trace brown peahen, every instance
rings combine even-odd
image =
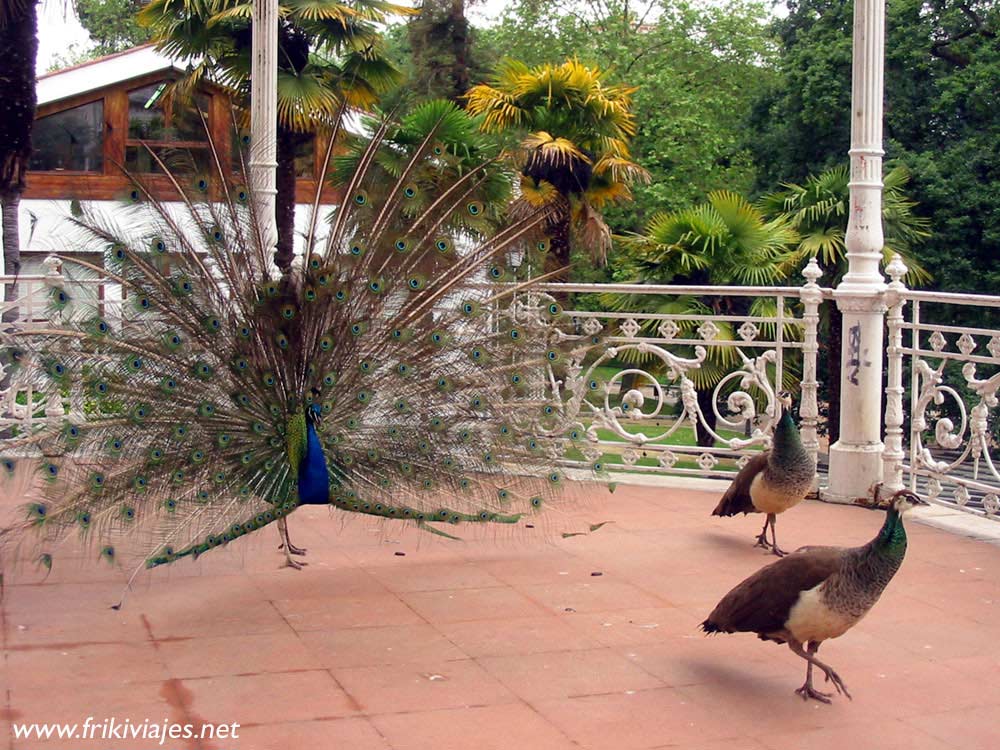
[[[914,505],[927,504],[911,491],[903,490],[893,494],[882,528],[868,544],[857,548],[805,547],[761,569],[732,589],[719,603],[701,626],[706,633],[754,632],[762,639],[787,644],[792,651],[807,661],[806,681],[796,692],[805,700],[812,698],[829,704],[831,695],[817,690],[812,685],[812,671],[814,666],[822,671],[838,692],[851,697],[839,675],[815,656],[822,641],[843,635],[869,612],[899,568],[905,556],[907,541],[902,515]]]
[[[82,405],[59,424],[0,443],[5,471],[13,475],[18,457],[41,454],[42,496],[25,508],[23,520],[0,531],[3,547],[34,545],[34,558],[50,569],[60,544],[81,537],[107,562],[142,569],[200,555],[277,523],[288,565],[298,568],[285,519],[302,504],[328,504],[340,511],[409,522],[444,536],[457,524],[513,524],[559,492],[564,478],[551,460],[552,442],[521,430],[546,407],[544,398],[527,399],[530,377],[561,360],[560,344],[548,323],[562,315],[554,302],[523,326],[508,304],[532,284],[524,269],[542,267],[541,215],[508,222],[492,207],[512,183],[496,158],[470,159],[467,143],[476,124],[448,102],[421,111],[423,124],[373,123],[370,136],[331,138],[326,171],[340,176],[341,204],[333,210],[315,200],[299,261],[283,274],[272,264],[253,190],[231,172],[228,154],[212,150],[212,174],[179,176],[151,150],[177,197],[158,202],[150,185],[136,177],[128,206],[107,213],[86,205],[71,218],[83,247],[99,249],[102,264],[64,256],[64,272],[98,274],[123,290],[123,302],[75,300],[72,285],[53,289],[51,322],[0,334],[6,365],[20,368],[13,377],[50,396],[82,391]]]
[[[792,400],[790,392],[782,391],[777,396],[783,412],[774,431],[771,449],[757,454],[741,469],[712,513],[716,516],[732,516],[738,513],[766,513],[766,519],[755,546],[768,547],[779,557],[786,553],[777,546],[775,528],[776,515],[796,506],[812,488],[816,471],[816,458],[803,446],[800,435],[791,415]],[[771,542],[766,541],[768,526],[771,530]]]

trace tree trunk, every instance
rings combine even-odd
[[[0,199],[2,230],[2,236],[4,271],[4,275],[15,276],[20,272],[20,248],[18,218],[19,196],[15,194],[9,199]],[[3,300],[6,304],[15,301],[18,295],[18,287],[16,283],[4,284]],[[2,322],[12,322],[18,318],[18,312],[16,307],[5,311],[2,316]]]
[[[841,364],[843,325],[842,315],[834,303],[830,303],[829,336],[827,354],[827,386],[826,390],[828,399],[827,428],[828,439],[831,445],[839,439],[841,399]]]
[[[25,177],[31,152],[31,134],[36,106],[35,73],[38,46],[37,33],[37,3],[29,2],[22,17],[0,28],[0,90],[0,191],[0,203],[3,213],[3,248],[4,274],[15,275],[20,267],[20,246],[17,216],[20,197],[25,187]],[[4,285],[4,301],[10,301],[16,297],[17,291],[15,285]],[[3,317],[7,321],[17,314],[12,311]]]
[[[716,429],[717,419],[713,406],[714,392],[714,388],[706,390],[697,390],[697,399],[700,410],[704,417],[706,423],[712,430]],[[703,425],[699,421],[696,425],[695,431],[697,446],[708,448],[715,446],[715,437],[705,429]]]
[[[545,272],[561,271],[554,280],[563,281],[568,278],[571,252],[571,232],[572,210],[568,199],[560,198],[560,204],[557,209],[556,217],[548,223],[548,233],[550,245],[546,260]]]
[[[462,104],[461,97],[470,89],[468,22],[465,16],[465,0],[451,0],[452,51],[454,60],[451,72],[452,94],[449,98],[457,103]]]
[[[299,135],[279,125],[277,132],[276,219],[278,240],[275,255],[275,263],[283,273],[287,272],[294,258],[295,226],[295,191],[296,183],[295,150]]]

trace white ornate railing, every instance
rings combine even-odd
[[[818,450],[816,357],[819,304],[831,293],[816,283],[822,272],[813,260],[804,271],[804,287],[730,287],[599,284],[547,284],[514,300],[514,315],[522,324],[551,329],[573,351],[568,360],[550,369],[533,384],[531,400],[545,407],[523,425],[536,433],[564,438],[562,454],[555,456],[563,465],[634,472],[729,477],[758,450],[769,446],[771,426],[776,414],[776,392],[791,380],[801,386],[800,425],[804,444],[815,454]],[[569,309],[553,318],[550,306],[575,294],[598,294],[603,302],[628,299],[627,311]],[[731,311],[727,314],[657,312],[665,299],[710,299]],[[770,301],[773,314],[750,313],[751,302]],[[710,437],[698,445],[697,433]]]
[[[887,269],[891,279],[886,296],[888,311],[888,382],[886,391],[884,473],[886,490],[896,490],[906,485],[936,501],[1000,520],[1000,472],[994,460],[997,393],[1000,388],[1000,328],[974,327],[944,323],[960,311],[964,319],[991,317],[995,325],[1000,325],[1000,297],[995,296],[908,291],[902,281],[907,269],[897,255]],[[909,389],[909,450],[903,445],[907,385]]]

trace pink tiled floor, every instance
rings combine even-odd
[[[300,572],[280,568],[274,533],[141,578],[121,613],[106,607],[120,596],[123,575],[88,562],[57,568],[45,583],[9,576],[2,606],[4,659],[0,667],[0,746],[16,750],[140,750],[156,742],[82,740],[38,743],[13,740],[9,723],[121,719],[242,724],[239,740],[166,742],[172,750],[522,750],[685,748],[689,750],[803,750],[845,747],[886,750],[996,749],[1000,744],[996,704],[1000,683],[1000,548],[910,522],[909,558],[874,611],[852,631],[822,649],[855,695],[828,706],[803,702],[792,693],[804,677],[803,663],[786,649],[745,635],[705,638],[696,626],[733,584],[772,559],[750,546],[758,518],[711,519],[715,495],[684,490],[622,487],[613,496],[597,492],[584,509],[552,513],[511,539],[505,532],[455,543],[395,525],[376,529],[356,520],[343,524],[324,509],[302,509],[291,519],[295,541],[308,547],[310,567]],[[779,520],[779,538],[787,549],[808,543],[859,544],[870,538],[881,524],[881,513],[809,502]],[[588,536],[560,537],[606,519],[615,522]]]

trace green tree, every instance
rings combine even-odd
[[[522,176],[520,201],[527,206],[547,209],[551,256],[560,267],[569,264],[572,234],[575,230],[597,264],[603,263],[611,243],[611,234],[600,212],[605,206],[631,198],[630,185],[648,178],[647,171],[631,160],[628,142],[637,130],[631,104],[632,89],[620,84],[606,84],[602,70],[569,60],[559,65],[547,64],[531,68],[517,60],[504,60],[492,82],[473,87],[468,94],[468,111],[483,116],[482,128],[489,132],[511,131],[519,137],[520,167]]]
[[[458,102],[470,87],[470,27],[465,15],[465,0],[423,0],[419,15],[408,23],[407,28],[412,62],[409,78],[409,87],[414,96],[422,100],[444,98]]]
[[[5,52],[0,57],[0,83],[4,92],[0,99],[0,219],[3,225],[2,234],[4,273],[16,275],[20,268],[20,240],[18,226],[18,211],[31,151],[31,136],[36,102],[35,83],[35,70],[38,46],[37,31],[37,3],[33,0],[0,0],[0,48]],[[9,302],[17,298],[16,285],[11,284],[4,287],[4,301]],[[11,311],[4,319],[12,318],[17,311]]]
[[[354,0],[350,3],[327,0],[283,0],[279,6],[277,199],[278,247],[274,258],[280,269],[288,268],[294,256],[295,170],[295,150],[317,130],[328,126],[336,119],[343,103],[368,109],[376,103],[379,92],[388,89],[400,76],[382,53],[379,27],[389,16],[410,14],[409,8],[380,0]],[[250,21],[253,3],[244,0],[154,0],[140,13],[140,21],[152,29],[159,48],[169,56],[193,60],[180,95],[207,79],[224,84],[234,90],[237,102],[245,105],[249,100],[251,57]]]
[[[887,155],[909,165],[913,176],[908,192],[918,206],[914,211],[933,220],[933,234],[919,251],[926,266],[935,268],[935,285],[947,290],[992,293],[1000,286],[1000,269],[993,260],[1000,255],[1000,216],[995,208],[1000,199],[1000,113],[995,104],[1000,85],[1000,6],[993,0],[899,0],[886,7],[885,126]],[[780,49],[774,82],[756,101],[749,142],[754,154],[758,189],[766,190],[781,180],[799,182],[834,165],[846,163],[849,146],[850,72],[853,3],[843,0],[791,0],[788,17],[773,23]]]
[[[768,219],[761,210],[739,195],[728,190],[710,193],[706,202],[691,208],[654,215],[643,233],[618,238],[624,247],[631,283],[691,285],[776,285],[787,279],[798,234],[783,217]],[[775,316],[775,300],[768,298],[752,299],[714,295],[659,296],[641,295],[606,295],[602,301],[612,309],[683,315],[726,316]],[[716,345],[708,348],[707,358],[700,368],[689,373],[698,393],[700,409],[710,427],[715,426],[714,388],[740,362],[734,346]],[[732,322],[715,320],[718,331],[714,341],[737,341],[738,335]],[[711,446],[714,438],[699,426],[696,430],[698,445]]]
[[[95,57],[114,53],[148,42],[150,37],[150,30],[140,25],[137,19],[137,15],[143,4],[138,0],[73,0],[77,15],[81,24],[88,32],[95,45],[88,53]]]

